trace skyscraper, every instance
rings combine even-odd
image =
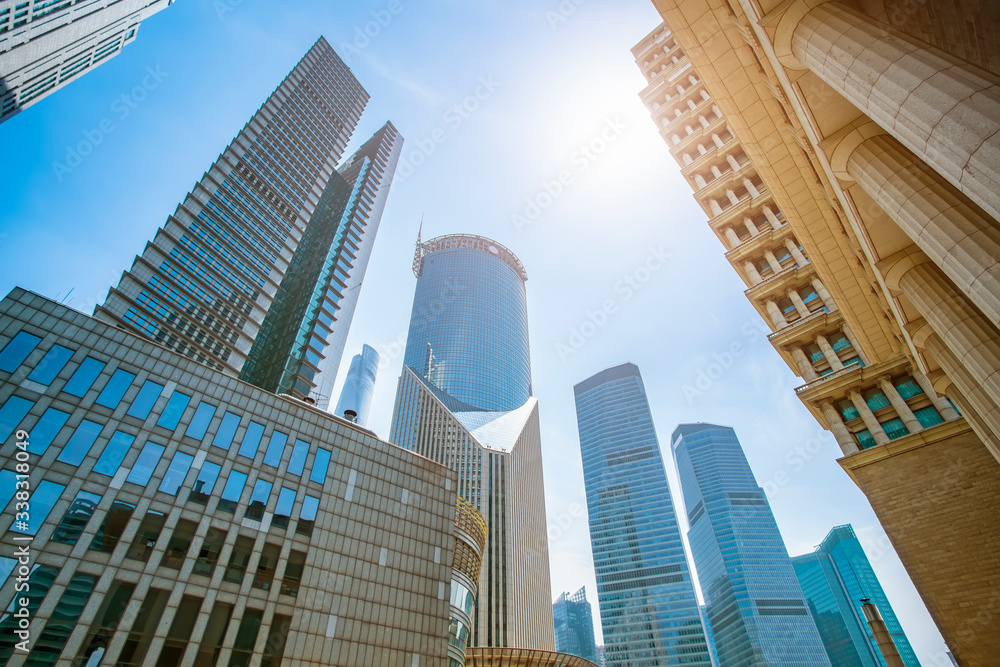
[[[524,266],[510,250],[492,240],[472,235],[449,235],[422,242],[418,236],[413,268],[417,281],[403,366],[397,392],[389,441],[457,470],[458,492],[486,517],[489,532],[469,646],[553,649],[554,645],[538,404],[531,390]]]
[[[5,2],[0,7],[0,123],[8,119],[120,53],[124,46],[135,40],[140,22],[172,4],[174,0],[79,0],[75,2],[45,2],[41,0],[29,0],[21,3]]]
[[[364,344],[361,353],[353,357],[340,396],[333,414],[342,417],[348,409],[356,414],[356,423],[363,426],[367,423],[380,359],[378,352],[371,346]]]
[[[660,449],[639,368],[629,363],[602,371],[574,387],[593,552],[606,657],[608,667],[642,667],[680,663],[710,667],[710,657]]]
[[[834,527],[814,552],[793,558],[793,565],[811,607],[822,610],[824,616],[816,618],[819,629],[835,667],[842,665],[880,665],[884,667],[886,663],[872,637],[872,633],[862,614],[862,599],[869,599],[876,605],[906,667],[919,667],[919,662],[851,525]],[[849,643],[860,658],[854,661],[848,657],[835,659],[831,646],[843,646]],[[850,657],[850,651],[845,648],[842,653]],[[846,640],[845,632],[851,639],[838,642],[838,638]]]
[[[596,663],[599,659],[595,640],[591,605],[586,597],[586,588],[582,587],[572,595],[566,592],[562,593],[553,605],[556,650],[563,653],[579,656]]]
[[[748,667],[762,665],[813,667],[830,663],[763,490],[757,484],[733,428],[708,424],[682,424],[674,431],[671,441],[690,525],[689,540],[720,662],[727,667]]]
[[[367,100],[367,93],[323,38],[319,39],[244,127],[147,246],[95,313],[99,318],[136,329],[169,348],[273,392],[328,399],[335,374],[402,141],[392,124],[387,123],[337,170],[336,165]]]

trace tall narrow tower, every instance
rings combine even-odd
[[[367,423],[380,359],[378,352],[371,346],[364,344],[361,353],[353,357],[336,408],[333,413],[338,416],[343,416],[346,411],[354,411],[356,423],[363,426]]]
[[[489,239],[471,235],[449,235],[418,243],[413,267],[417,281],[402,374],[398,385],[390,441],[457,470],[458,492],[486,517],[488,528],[486,550],[469,646],[515,647],[552,650],[554,646],[538,405],[531,388],[524,266],[510,250]]]
[[[628,363],[602,371],[574,387],[599,603],[608,667],[677,664],[711,667],[711,661],[661,453],[638,366]]]

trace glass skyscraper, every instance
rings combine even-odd
[[[553,605],[556,651],[585,658],[595,663],[599,661],[595,639],[591,606],[586,597],[586,590],[584,586],[572,594],[563,592]]]
[[[378,352],[371,346],[364,344],[361,353],[353,357],[334,414],[342,417],[346,411],[351,410],[356,414],[356,423],[363,426],[367,423],[380,359]]]
[[[815,551],[792,559],[795,570],[809,603],[834,667],[885,667],[886,663],[861,612],[861,599],[870,599],[877,607],[906,667],[919,667],[919,662],[878,580],[863,548],[850,525],[834,527]]]
[[[608,667],[646,667],[682,664],[710,667],[711,661],[660,449],[638,366],[628,363],[602,371],[574,387],[589,516],[590,529],[607,663]]]
[[[701,423],[678,425],[671,440],[690,526],[689,539],[720,663],[726,667],[790,666],[813,667],[830,663],[763,490],[757,484],[733,428]]]

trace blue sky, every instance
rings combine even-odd
[[[944,666],[940,636],[861,492],[837,465],[838,448],[793,395],[797,380],[766,341],[761,320],[742,294],[743,285],[723,257],[723,251],[637,95],[645,83],[628,51],[661,20],[648,0],[461,2],[457,0],[336,3],[307,0],[277,4],[254,0],[181,0],[141,25],[137,40],[118,56],[0,127],[0,186],[5,204],[0,219],[0,294],[17,285],[58,298],[89,314],[190,188],[319,35],[324,34],[372,96],[347,154],[390,118],[406,139],[401,165],[408,165],[390,194],[340,373],[366,342],[388,359],[378,380],[370,425],[383,437],[388,431],[415,280],[410,268],[418,221],[424,216],[424,238],[453,232],[491,236],[515,251],[527,268],[534,390],[540,400],[553,596],[585,586],[597,612],[572,385],[607,367],[631,360],[641,368],[677,501],[679,496],[667,439],[680,422],[710,421],[735,427],[759,482],[765,487],[791,555],[813,550],[833,525],[853,523],[922,663]],[[95,145],[87,155],[70,155],[82,141]]]

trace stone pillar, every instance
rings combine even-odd
[[[734,248],[741,244],[741,242],[735,231],[730,227],[726,227],[724,231],[731,248]]]
[[[800,374],[807,383],[817,380],[820,376],[815,370],[809,359],[801,347],[794,347],[789,350],[799,369]]]
[[[775,46],[781,60],[790,65],[786,52],[820,78],[909,149],[994,218],[1000,218],[1000,162],[995,158],[1000,151],[1000,86],[994,78],[969,65],[949,58],[839,2],[813,2],[800,2],[781,17]]]
[[[814,277],[811,281],[811,284],[816,291],[819,297],[827,308],[829,312],[835,312],[838,308],[835,302],[826,287],[818,278]]]
[[[808,261],[796,243],[791,239],[785,239],[785,245],[795,261],[798,267],[804,267]]]
[[[734,173],[740,169],[740,165],[732,155],[727,155],[726,158]],[[712,135],[715,136],[717,135]]]
[[[773,212],[769,206],[766,205],[762,207],[762,211],[767,219],[770,223],[773,229],[777,230],[782,226],[780,221]]]
[[[744,178],[742,182],[747,189],[753,199],[760,195],[759,191],[748,178]]]
[[[924,429],[896,388],[889,376],[882,376],[878,378],[879,386],[888,399],[910,433],[915,433]]]
[[[856,389],[849,392],[849,397],[875,441],[876,445],[881,445],[889,442],[889,438],[869,407],[860,392]]]
[[[840,414],[830,401],[824,401],[820,407],[829,429],[833,434],[844,455],[846,456],[856,453],[860,450],[855,440],[844,423]]]
[[[730,204],[734,206],[739,203],[739,199],[735,193],[732,189],[726,189],[725,193],[730,203]]]
[[[795,289],[789,289],[787,295],[802,318],[808,317],[810,313],[807,307],[801,297]]]
[[[766,300],[765,306],[772,320],[773,325],[777,329],[781,329],[787,327],[789,324],[781,310],[773,300]]]
[[[950,421],[959,417],[959,414],[947,399],[938,395],[929,379],[919,369],[911,368],[910,373],[925,394],[932,402],[945,421]]]
[[[771,250],[766,250],[764,253],[764,257],[772,269],[775,274],[779,273],[783,270],[780,264],[775,256]]]
[[[842,331],[851,343],[859,357],[864,363],[868,363],[866,356],[859,345],[858,342],[850,328],[845,321],[842,326]]]
[[[824,335],[821,334],[816,336],[816,341],[817,343],[834,372],[841,370],[845,367],[827,339]]]
[[[748,217],[744,217],[743,222],[746,227],[753,237],[761,233],[755,224],[752,219]]]
[[[750,261],[746,261],[744,265],[745,270],[750,280],[752,286],[761,283],[763,279],[762,278],[755,265]]]

